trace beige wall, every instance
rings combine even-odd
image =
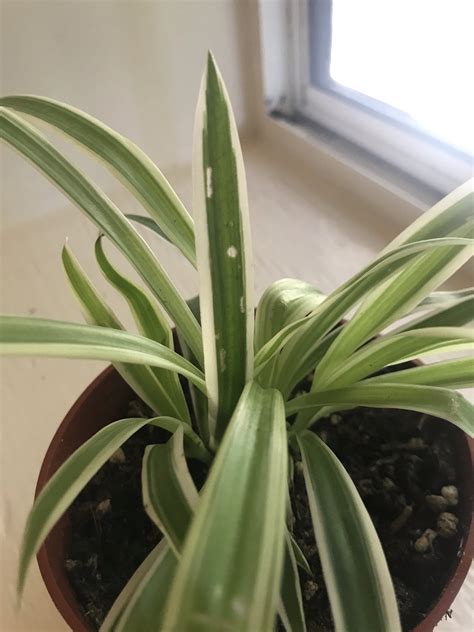
[[[207,48],[212,49],[224,74],[240,128],[245,133],[251,126],[246,42],[240,0],[117,1],[113,0],[2,0],[1,94],[31,93],[49,96],[72,104],[103,120],[132,139],[148,153],[165,172],[172,166],[189,163],[195,102]],[[3,186],[1,215],[3,226],[12,225],[60,208],[64,201],[41,176],[8,150],[3,150],[2,173]],[[94,162],[85,160],[80,152],[70,154],[111,193],[115,185]]]

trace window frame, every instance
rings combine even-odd
[[[318,33],[316,54],[320,62],[318,70],[318,86],[312,83],[310,69],[310,0],[281,0],[273,11],[280,21],[279,38],[286,41],[271,42],[273,47],[278,46],[283,50],[286,63],[284,68],[275,68],[275,64],[264,63],[265,71],[277,76],[275,83],[278,94],[272,94],[271,85],[266,91],[268,105],[273,114],[286,117],[306,126],[313,124],[324,128],[374,156],[389,165],[428,186],[443,193],[450,191],[472,175],[473,162],[471,157],[415,128],[412,122],[399,111],[376,100],[334,82],[329,75],[329,59],[331,40],[330,30],[332,6],[332,0],[315,0],[317,15],[316,29]],[[261,20],[266,20],[265,14],[261,12]],[[264,36],[263,41],[264,49],[266,44]]]

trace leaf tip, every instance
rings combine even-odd
[[[61,252],[61,257],[63,261],[63,263],[68,256],[69,258],[71,254],[69,246],[69,239],[70,238],[66,237]]]

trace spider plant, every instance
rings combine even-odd
[[[102,630],[272,630],[278,613],[287,631],[306,630],[297,565],[308,566],[292,537],[290,512],[293,461],[302,460],[313,525],[337,630],[394,632],[400,628],[394,589],[378,537],[355,486],[334,454],[310,427],[330,412],[359,406],[415,410],[445,419],[473,435],[473,406],[456,390],[473,383],[472,361],[467,355],[373,377],[381,368],[429,354],[472,349],[473,333],[464,327],[473,317],[474,291],[438,292],[434,291],[470,258],[474,228],[472,185],[461,186],[420,217],[384,249],[373,262],[327,296],[303,281],[286,278],[268,287],[255,308],[246,183],[239,140],[226,89],[213,58],[209,55],[197,104],[193,158],[193,219],[156,165],[130,141],[82,111],[52,100],[29,95],[2,98],[1,136],[51,180],[100,229],[94,250],[100,270],[127,302],[141,335],[127,333],[66,244],[61,255],[65,272],[88,325],[19,316],[3,316],[1,322],[1,353],[8,355],[37,355],[110,361],[155,414],[151,419],[133,418],[112,422],[81,446],[56,473],[38,497],[27,521],[20,560],[18,590],[23,590],[27,569],[47,534],[89,480],[129,437],[148,424],[164,428],[170,435],[167,443],[147,446],[142,462],[143,505],[164,536],[134,574],[105,619]],[[30,123],[30,118],[41,120],[81,144],[116,174],[142,204],[149,215],[129,218]],[[175,245],[197,270],[200,278],[199,311],[182,298],[154,253],[134,227],[136,222],[152,228]],[[126,256],[143,281],[143,288],[122,275],[105,252],[108,241]],[[197,489],[187,468],[188,459],[198,459],[210,467],[203,489]],[[295,386],[314,371],[310,393],[292,397]],[[189,410],[178,375],[186,378],[194,406]],[[174,349],[170,318],[180,338],[180,350]],[[393,323],[412,314],[393,330]]]

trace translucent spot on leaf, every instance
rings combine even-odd
[[[212,197],[213,192],[212,185],[212,168],[207,166],[206,171],[206,196],[208,199]]]
[[[231,246],[227,249],[227,253],[228,257],[233,258],[234,258],[237,256],[238,252],[235,246]]]
[[[226,350],[224,349],[220,349],[219,354],[220,368],[221,372],[224,372],[226,368],[226,362],[225,364],[226,356]]]
[[[240,310],[243,315],[245,312],[244,298],[242,295],[240,298]]]

